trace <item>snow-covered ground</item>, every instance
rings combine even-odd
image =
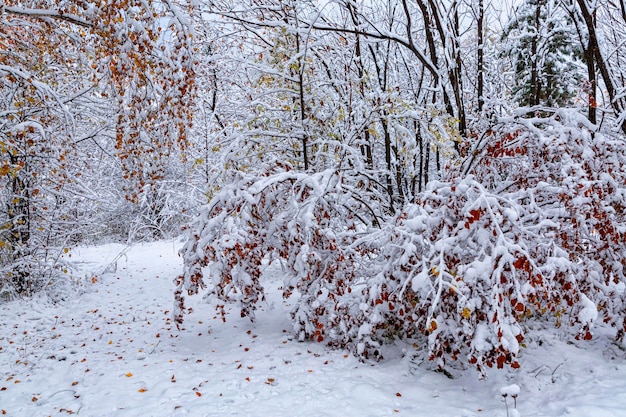
[[[399,346],[389,347],[384,362],[364,364],[342,351],[334,351],[314,343],[299,343],[290,335],[289,304],[280,298],[281,272],[270,267],[264,276],[269,299],[253,324],[233,313],[224,324],[199,296],[189,299],[193,312],[186,317],[185,328],[179,332],[170,320],[173,298],[173,278],[182,270],[176,241],[136,245],[118,257],[125,247],[116,245],[72,249],[71,254],[83,280],[75,285],[76,293],[66,300],[55,304],[44,298],[0,304],[0,414],[10,416],[49,416],[78,414],[84,416],[380,416],[508,416],[502,393],[506,393],[509,416],[626,416],[626,352],[612,344],[607,331],[597,330],[594,341],[574,343],[557,331],[533,332],[521,359],[520,370],[493,371],[482,381],[474,370],[452,370],[453,379],[432,370],[432,364],[416,361]],[[519,389],[516,411],[511,396]]]

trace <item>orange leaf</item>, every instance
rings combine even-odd
[[[202,396],[201,392],[197,391],[195,392],[196,396],[201,397]]]
[[[437,330],[438,326],[437,321],[435,320],[431,320],[430,325],[428,331],[431,332]]]
[[[134,375],[130,372],[129,371],[128,373],[124,375],[127,377],[131,377]]]
[[[144,388],[140,388],[138,391],[138,392],[143,393],[147,391],[148,390]]]

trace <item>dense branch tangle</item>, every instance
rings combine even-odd
[[[160,178],[175,148],[185,149],[192,110],[187,104],[194,92],[193,48],[189,31],[176,9],[169,3],[132,0],[49,2],[43,7],[41,2],[8,0],[0,9],[0,115],[0,171],[2,202],[0,237],[0,266],[3,278],[0,287],[7,282],[18,294],[37,289],[36,280],[46,281],[50,271],[58,266],[58,255],[50,248],[72,239],[73,227],[58,227],[76,221],[76,210],[71,215],[77,190],[73,189],[85,172],[85,160],[78,157],[78,142],[114,139],[118,156],[125,173],[127,198],[133,201]]]
[[[135,0],[112,0],[105,2],[95,3],[82,1],[60,2],[46,8],[16,6],[9,2],[3,8],[10,26],[37,24],[62,28],[67,34],[68,38],[79,39],[81,52],[92,60],[90,72],[94,85],[109,86],[109,92],[117,101],[116,141],[118,153],[127,174],[129,197],[132,201],[137,199],[136,193],[147,184],[160,178],[158,162],[167,159],[172,148],[175,144],[182,149],[186,146],[187,134],[191,119],[191,108],[187,105],[194,92],[193,48],[188,28],[180,18],[180,14],[170,2],[161,3]]]
[[[317,172],[335,164],[358,164],[376,182],[387,196],[387,209],[391,214],[413,197],[416,190],[424,187],[433,171],[442,172],[465,133],[465,109],[457,32],[454,9],[446,10],[434,3],[423,3],[425,17],[414,2],[375,2],[367,6],[353,2],[332,2],[322,7],[313,2],[248,1],[238,3],[236,7],[229,2],[211,1],[203,12],[216,32],[209,45],[238,45],[233,54],[221,58],[226,67],[228,61],[246,74],[236,88],[229,86],[219,94],[232,98],[239,97],[255,117],[241,124],[240,134],[247,139],[250,151],[237,150],[237,155],[242,158],[255,154],[267,156],[281,154],[289,162],[308,171]],[[432,28],[423,22],[432,20],[430,16],[437,16],[438,25]],[[363,158],[341,157],[356,150]]]

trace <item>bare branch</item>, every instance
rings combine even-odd
[[[4,6],[3,11],[9,14],[24,16],[38,19],[47,18],[52,18],[52,19],[65,21],[69,23],[83,27],[89,28],[94,27],[92,23],[78,16],[71,14],[67,14],[60,10],[37,9],[25,8],[10,6]]]

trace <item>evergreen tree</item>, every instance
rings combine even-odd
[[[531,106],[542,105],[555,107],[571,105],[582,78],[582,51],[578,42],[574,24],[569,15],[553,0],[526,0],[517,9],[506,27],[502,37],[504,44],[504,55],[512,60],[515,84],[512,90],[515,102],[522,106]]]

